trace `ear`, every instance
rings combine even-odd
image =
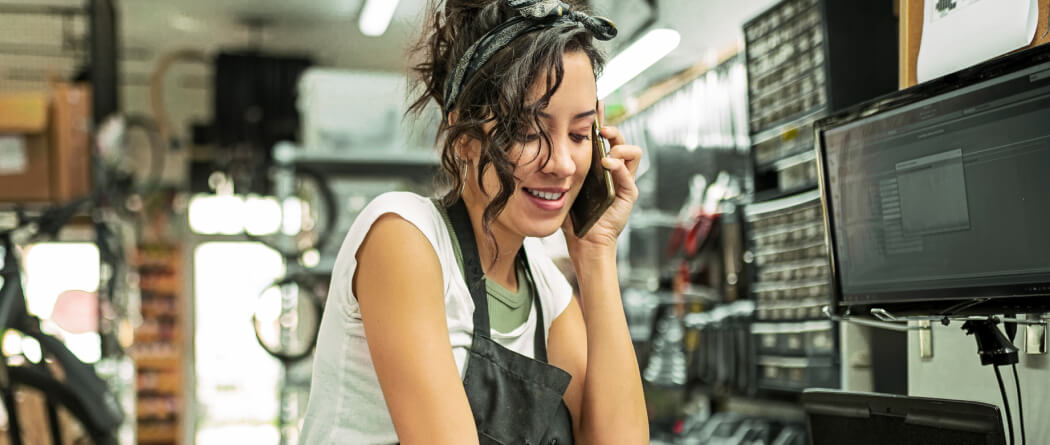
[[[455,150],[458,157],[468,163],[473,164],[479,156],[480,152],[480,144],[477,140],[464,136],[460,140],[455,146]]]
[[[456,156],[460,159],[466,161],[472,161],[473,157],[473,151],[470,143],[469,138],[462,138],[454,143],[454,148]],[[455,125],[458,120],[458,111],[453,110],[447,114],[446,118],[449,126]]]

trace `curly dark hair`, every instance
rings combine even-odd
[[[437,132],[442,171],[451,188],[443,198],[444,205],[450,205],[460,198],[464,186],[463,167],[457,159],[456,145],[467,138],[479,141],[481,148],[476,179],[480,189],[488,195],[481,178],[488,167],[495,169],[500,185],[482,216],[484,234],[494,241],[490,225],[501,212],[516,189],[517,179],[513,174],[517,159],[509,159],[508,150],[516,144],[526,142],[527,135],[534,129],[539,132],[544,145],[551,146],[551,139],[540,124],[540,114],[562,82],[564,71],[562,56],[567,53],[582,51],[588,56],[597,78],[605,62],[604,54],[595,46],[593,35],[583,27],[569,24],[552,26],[521,36],[493,56],[464,87],[454,107],[456,114],[455,124],[443,118]],[[444,110],[446,80],[468,48],[486,32],[518,14],[501,0],[430,0],[422,37],[410,51],[410,57],[419,62],[412,67],[411,87],[416,95],[408,113],[422,114],[431,100]],[[530,104],[527,97],[533,84],[545,80],[545,93]],[[589,13],[585,0],[565,0],[576,11]],[[487,124],[494,125],[487,131],[483,128]],[[549,150],[544,164],[550,160]]]

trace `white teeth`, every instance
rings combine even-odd
[[[525,190],[532,195],[541,199],[548,200],[557,200],[561,198],[565,193],[551,193],[532,190],[526,188]]]

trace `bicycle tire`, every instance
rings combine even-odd
[[[315,282],[306,275],[291,275],[277,280],[267,288],[278,287],[290,284],[298,285],[301,296],[305,291],[307,304],[313,309],[316,324],[309,333],[308,339],[304,344],[306,349],[296,352],[285,352],[267,345],[260,330],[260,323],[258,317],[258,311],[253,311],[252,317],[253,331],[259,345],[269,354],[283,363],[289,364],[297,362],[311,356],[317,344],[321,320],[324,309],[324,302],[316,291]],[[299,301],[297,305],[303,302]]]
[[[7,368],[11,393],[16,392],[20,389],[27,389],[42,394],[46,409],[64,409],[75,423],[72,429],[66,433],[78,433],[77,427],[87,436],[72,437],[68,435],[64,437],[62,443],[84,443],[78,439],[86,438],[96,445],[117,445],[116,432],[97,429],[88,419],[87,409],[75,395],[74,391],[65,384],[39,369],[18,366]],[[54,443],[50,418],[44,419],[48,425],[36,428],[38,430],[42,429],[48,432],[49,443],[36,440],[26,440],[26,422],[22,417],[25,413],[24,407],[19,405],[17,416],[23,444]],[[9,441],[10,425],[4,424],[0,440]],[[7,410],[9,401],[4,399],[5,422],[10,422],[11,417]],[[22,399],[13,402],[21,405],[32,399],[23,395]],[[5,391],[4,395],[5,399],[9,392]]]
[[[302,233],[293,236],[297,245],[291,251],[281,246],[273,235],[260,236],[244,233],[246,238],[263,244],[281,253],[286,259],[297,260],[308,251],[315,249],[319,251],[324,251],[330,242],[337,229],[339,207],[336,194],[324,175],[313,169],[298,167],[295,172],[297,187],[309,182],[300,183],[300,181],[312,181],[317,190],[318,198],[317,204],[321,205],[320,217],[318,223],[322,228],[316,231],[312,238],[304,240],[300,237],[306,234]]]

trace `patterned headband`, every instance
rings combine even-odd
[[[518,37],[537,30],[565,24],[585,27],[596,39],[607,41],[617,36],[617,29],[611,21],[603,17],[593,17],[580,12],[571,10],[565,3],[559,0],[500,0],[517,11],[518,15],[493,28],[468,48],[446,81],[444,111],[446,115],[452,111],[464,87],[471,79],[491,58],[498,51],[506,47]]]

